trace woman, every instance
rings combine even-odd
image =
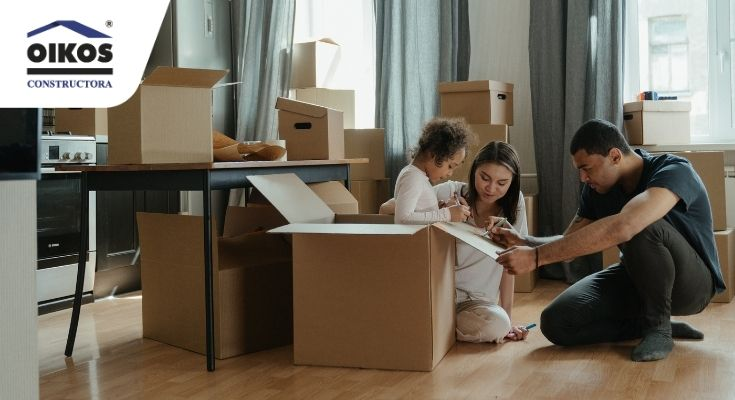
[[[494,260],[465,243],[457,241],[457,267],[455,273],[456,288],[457,340],[472,342],[496,342],[501,343],[505,340],[524,340],[529,332],[522,326],[512,326],[511,319],[514,290],[514,276],[507,273]],[[490,142],[480,150],[473,161],[469,174],[469,183],[449,181],[433,186],[441,208],[459,204],[468,205],[472,213],[466,222],[483,228],[496,223],[502,218],[523,236],[528,233],[523,196],[520,190],[520,165],[517,153],[509,144],[502,142]],[[392,199],[380,206],[380,214],[393,214],[396,202]]]

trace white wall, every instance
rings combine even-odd
[[[0,283],[0,351],[0,399],[39,399],[39,381],[37,347],[38,336],[37,331],[36,266],[36,181],[0,181],[0,259],[0,270],[3,274]]]
[[[471,37],[471,55],[469,80],[490,79],[514,84],[514,125],[510,127],[510,142],[520,154],[522,172],[528,174],[536,171],[533,137],[528,48],[530,0],[469,0],[470,33]]]

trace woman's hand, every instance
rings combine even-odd
[[[528,335],[529,331],[523,326],[512,326],[510,331],[505,337],[505,339],[513,341],[520,341],[525,339]]]
[[[449,206],[448,208],[450,212],[450,221],[455,222],[464,222],[468,219],[471,214],[470,209],[467,205],[463,205],[459,204],[461,205],[457,205]]]

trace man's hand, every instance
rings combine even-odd
[[[514,275],[522,274],[532,271],[537,268],[536,261],[536,249],[531,247],[523,246],[514,246],[499,252],[498,253],[497,263],[503,266],[507,273]]]
[[[492,227],[497,221],[496,217],[491,217],[489,221],[486,221],[486,226],[488,230],[488,235],[491,240],[506,247],[525,245],[526,243],[522,236],[509,224],[505,223],[507,227]]]

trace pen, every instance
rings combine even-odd
[[[526,331],[527,330],[531,330],[530,329],[536,326],[536,323],[531,323],[525,326]]]

